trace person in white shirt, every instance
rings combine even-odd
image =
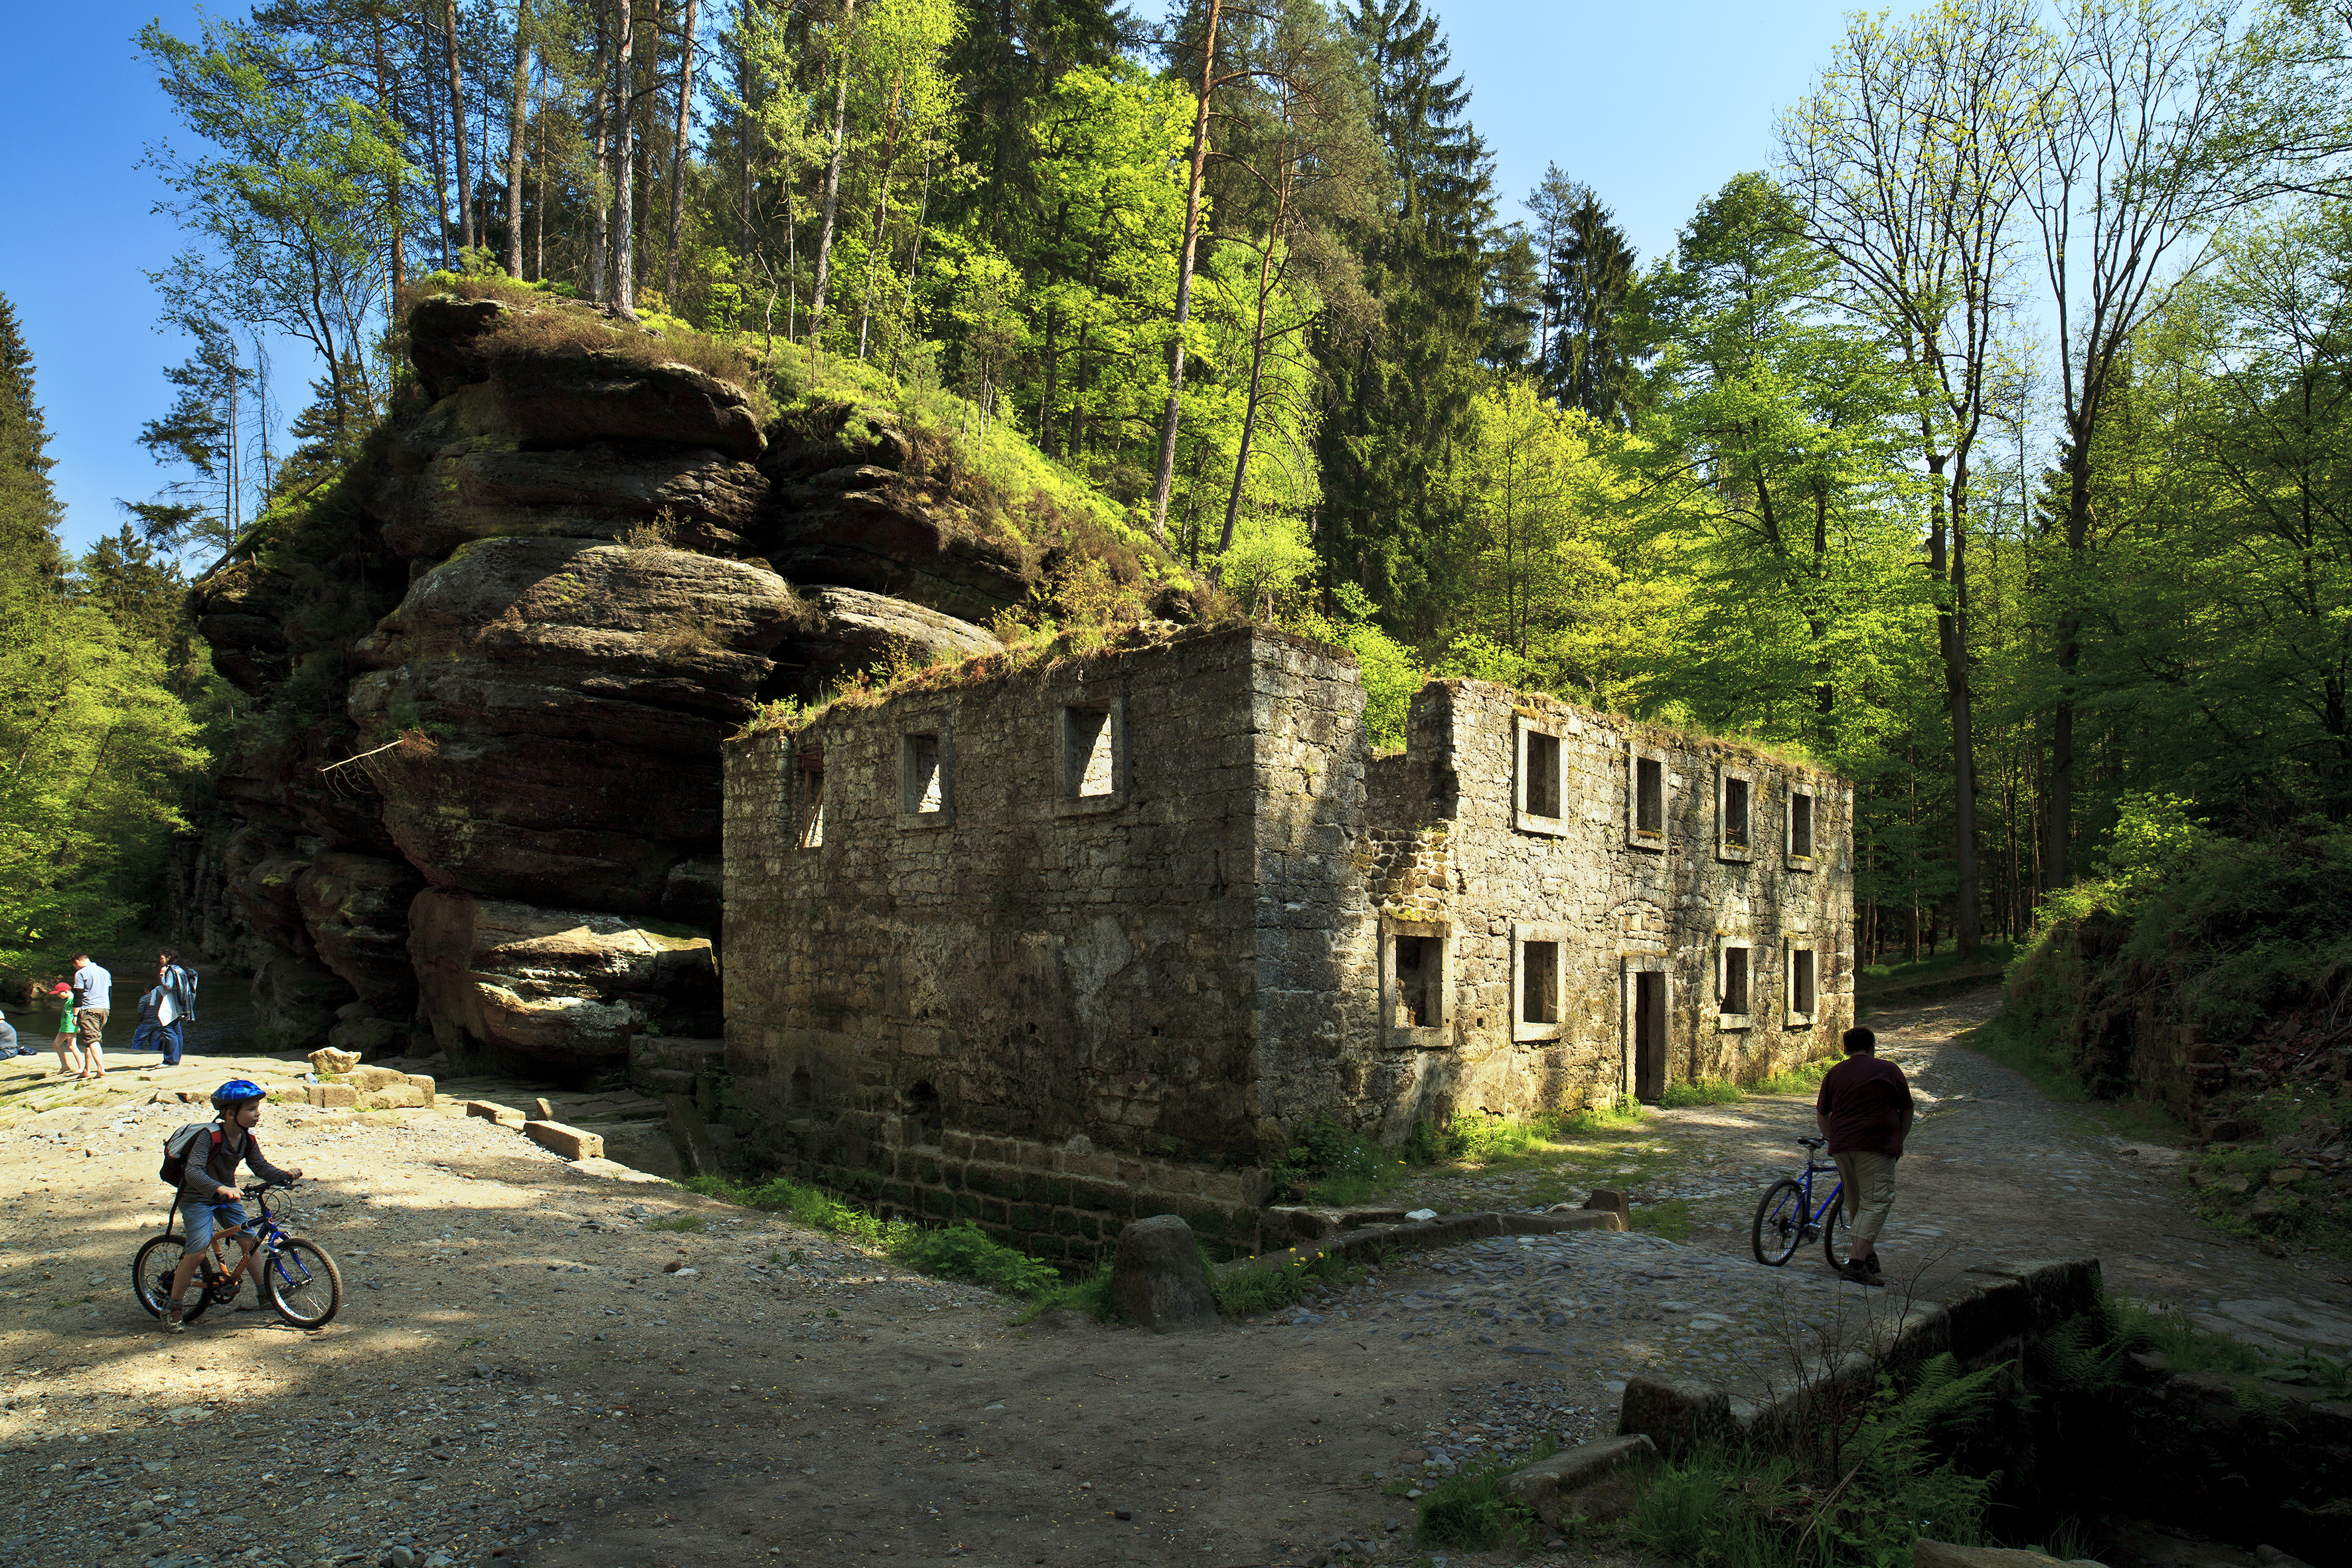
[[[83,1076],[101,1079],[106,1072],[102,1051],[102,1034],[110,1011],[110,973],[83,952],[73,957],[73,972],[68,982],[83,1060]]]

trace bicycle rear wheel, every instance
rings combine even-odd
[[[1783,1178],[1766,1190],[1756,1210],[1751,1234],[1754,1255],[1760,1263],[1775,1267],[1782,1266],[1793,1256],[1801,1242],[1805,1221],[1802,1189],[1795,1181]]]
[[[1832,1269],[1842,1271],[1849,1258],[1850,1240],[1845,1221],[1843,1191],[1832,1199],[1828,1212],[1821,1223],[1824,1256]]]
[[[317,1245],[301,1238],[288,1238],[260,1268],[261,1289],[269,1305],[292,1325],[306,1330],[320,1328],[335,1317],[343,1296],[339,1269],[330,1256]]]
[[[143,1310],[152,1316],[161,1318],[168,1306],[173,1278],[185,1248],[185,1238],[174,1233],[151,1237],[136,1253],[132,1268],[134,1293]],[[183,1302],[183,1321],[194,1321],[210,1303],[210,1296],[201,1277],[193,1277]]]

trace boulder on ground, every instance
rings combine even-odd
[[[360,1065],[360,1058],[354,1052],[331,1047],[313,1050],[306,1057],[314,1072],[323,1075],[348,1073]]]
[[[1130,1223],[1121,1230],[1116,1245],[1109,1296],[1114,1307],[1123,1318],[1159,1332],[1214,1327],[1219,1318],[1215,1298],[1194,1234],[1180,1215],[1158,1215]]]
[[[1504,1489],[1515,1499],[1531,1508],[1547,1525],[1559,1530],[1578,1518],[1600,1522],[1630,1515],[1638,1500],[1636,1480],[1639,1470],[1658,1459],[1658,1451],[1649,1437],[1638,1434],[1584,1443],[1505,1477]]]

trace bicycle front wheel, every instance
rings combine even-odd
[[[309,1330],[323,1327],[337,1314],[343,1295],[338,1267],[322,1248],[302,1238],[288,1238],[261,1267],[261,1286],[268,1304],[284,1319],[295,1327]]]
[[[1759,1262],[1775,1268],[1785,1264],[1800,1246],[1805,1221],[1802,1189],[1795,1181],[1783,1178],[1765,1192],[1756,1210],[1751,1235],[1754,1255]]]
[[[1843,1197],[1842,1193],[1834,1195],[1821,1225],[1825,1259],[1833,1270],[1843,1271],[1848,1260],[1850,1250],[1850,1239],[1845,1220]]]
[[[151,1237],[136,1253],[132,1269],[134,1293],[143,1310],[152,1317],[161,1318],[169,1305],[173,1278],[185,1248],[185,1238],[173,1233]],[[191,1321],[201,1315],[211,1300],[201,1276],[190,1279],[190,1288],[183,1300],[183,1321]]]

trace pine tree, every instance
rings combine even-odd
[[[1466,120],[1469,90],[1450,68],[1450,52],[1434,16],[1423,16],[1420,0],[1359,0],[1344,18],[1364,58],[1375,134],[1387,150],[1394,187],[1384,210],[1353,232],[1366,289],[1379,305],[1373,327],[1362,332],[1327,330],[1318,346],[1327,378],[1320,443],[1327,505],[1317,542],[1335,579],[1356,584],[1390,617],[1425,633],[1441,610],[1430,581],[1449,521],[1444,468],[1466,429],[1482,375],[1482,298],[1494,213],[1492,164],[1485,143]]]
[[[25,343],[12,301],[0,294],[0,572],[14,576],[32,573],[53,578],[63,569],[56,534],[64,518],[47,476],[56,460],[45,452],[48,437],[44,418],[34,395],[34,365],[29,347]]]
[[[1615,224],[1613,214],[1589,187],[1579,185],[1557,220],[1557,235],[1545,265],[1545,315],[1551,328],[1542,374],[1546,391],[1564,406],[1580,409],[1604,425],[1629,426],[1638,385],[1635,348],[1629,327],[1629,302],[1636,284],[1636,254]]]

